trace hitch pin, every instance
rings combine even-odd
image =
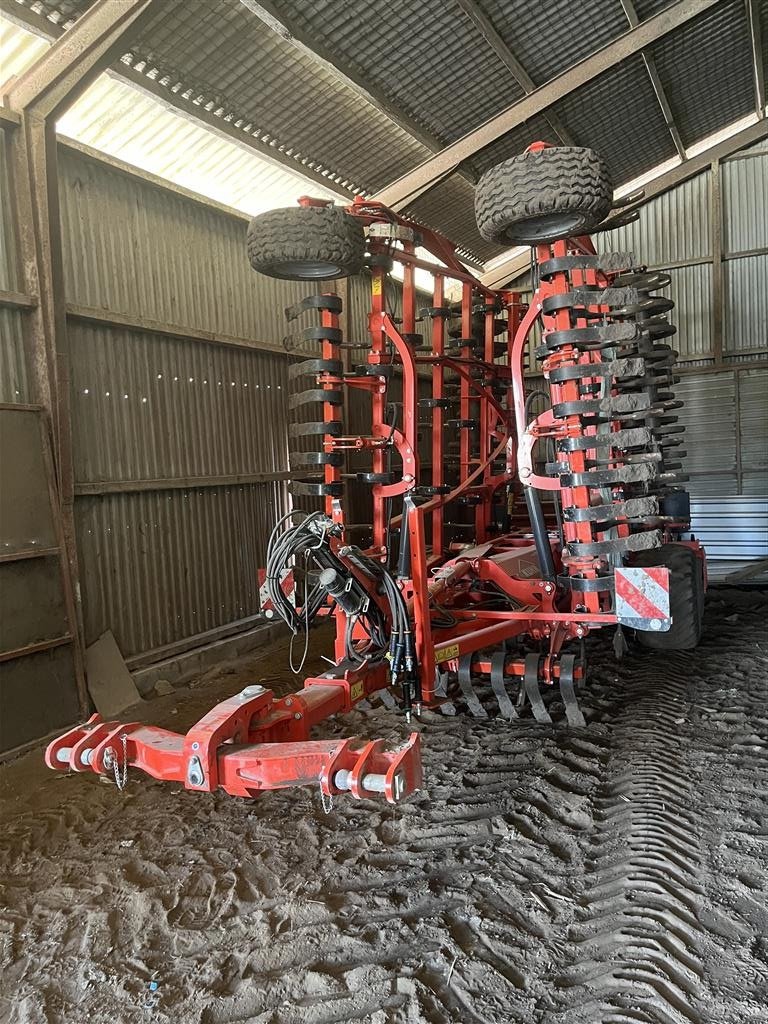
[[[56,755],[57,761],[63,764],[70,764],[73,747],[63,747],[58,750]],[[83,764],[90,765],[94,748],[86,748],[81,753],[81,760]]]
[[[361,788],[369,792],[378,793],[385,793],[386,774],[368,774],[362,777]],[[352,772],[348,770],[339,770],[334,777],[334,784],[339,790],[350,791],[352,784]],[[393,778],[393,796],[395,800],[399,800],[403,794],[405,786],[405,779],[401,772],[397,772]]]

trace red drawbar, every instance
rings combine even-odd
[[[357,739],[309,740],[311,726],[331,715],[346,710],[376,688],[369,680],[316,679],[303,691],[278,698],[261,686],[251,686],[216,706],[184,735],[139,723],[104,722],[98,714],[54,740],[46,750],[45,760],[50,769],[114,773],[119,780],[126,767],[136,767],[157,779],[182,782],[187,789],[210,792],[219,789],[236,796],[252,797],[265,790],[317,784],[326,796],[348,792],[358,797],[379,794],[394,804],[419,788],[422,782],[419,733],[414,732],[399,746],[389,747],[382,740],[368,741]]]

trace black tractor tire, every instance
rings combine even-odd
[[[362,271],[365,252],[365,238],[362,223],[339,207],[331,205],[323,207],[295,207],[274,209],[255,216],[249,224],[247,235],[248,258],[253,269],[264,275],[284,280],[328,280],[352,276]]]
[[[681,544],[665,544],[659,548],[636,553],[631,564],[638,567],[665,566],[670,570],[670,609],[673,621],[670,629],[666,632],[637,631],[637,640],[644,647],[655,650],[674,651],[691,650],[697,647],[702,635],[704,607],[704,581],[701,561],[695,551]]]
[[[551,147],[539,151],[525,152],[492,167],[483,174],[475,188],[475,211],[478,230],[484,239],[501,244],[536,244],[579,235],[595,230],[611,210],[613,189],[610,173],[604,160],[591,149],[578,147]]]

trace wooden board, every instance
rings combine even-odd
[[[98,712],[105,718],[113,718],[127,708],[141,701],[141,697],[126,666],[112,632],[108,630],[86,649],[85,656],[87,684],[88,690]]]

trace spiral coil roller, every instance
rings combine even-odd
[[[551,293],[541,302],[545,334],[538,356],[544,358],[542,368],[549,381],[553,415],[569,428],[556,444],[556,460],[546,466],[548,474],[559,477],[563,502],[564,560],[570,571],[563,581],[575,591],[611,590],[611,566],[622,565],[628,554],[661,545],[665,497],[683,480],[681,462],[670,460],[679,443],[676,411],[683,405],[674,396],[676,352],[662,340],[676,333],[667,316],[675,303],[652,292],[669,284],[669,276],[635,269],[630,254],[613,253],[605,255],[560,256],[543,261],[538,268],[541,280],[551,283]]]

